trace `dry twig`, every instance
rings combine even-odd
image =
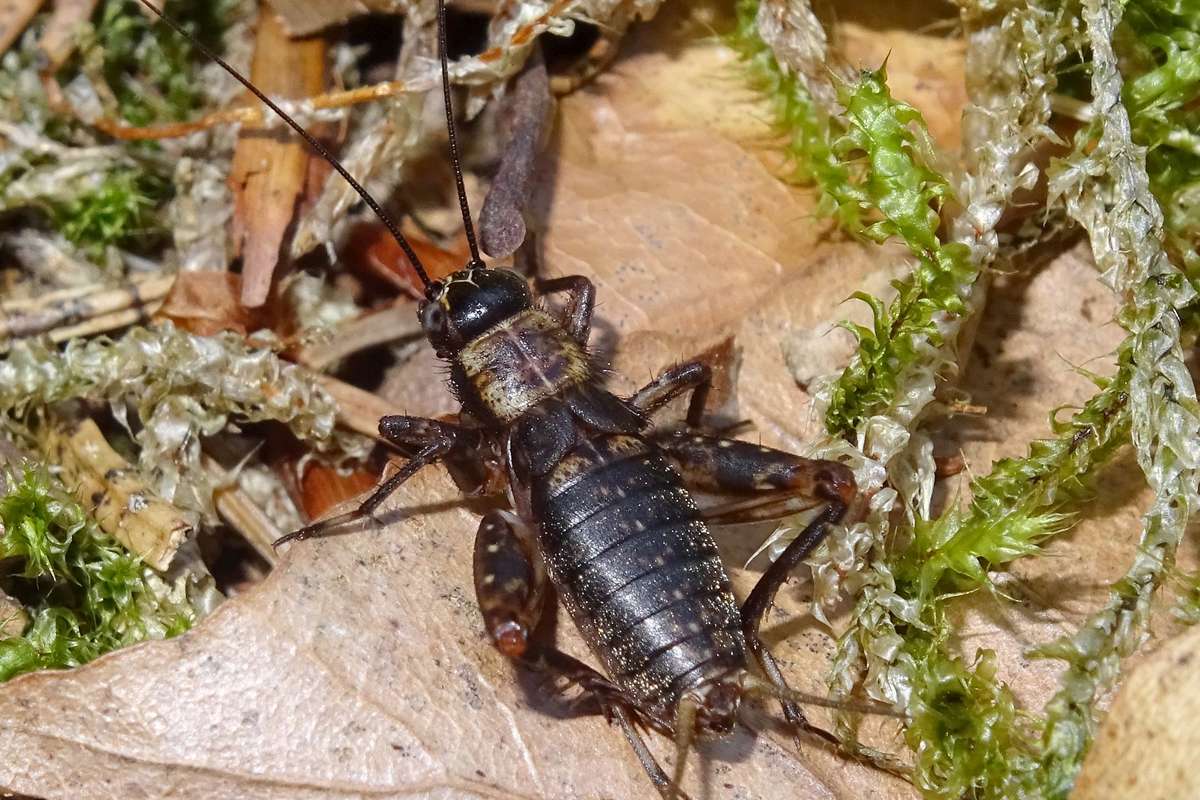
[[[271,544],[283,535],[263,510],[237,485],[235,481],[215,459],[205,454],[202,462],[214,485],[226,487],[217,489],[214,495],[215,506],[222,519],[243,537],[268,564],[274,566],[278,558]]]
[[[137,278],[116,288],[96,284],[53,291],[34,298],[9,301],[0,306],[0,339],[24,338],[46,333],[56,342],[79,336],[99,333],[146,319],[156,310],[176,279],[173,275],[156,274]]]
[[[351,320],[338,328],[328,340],[303,347],[297,354],[297,362],[311,369],[322,370],[337,361],[363,349],[419,335],[422,331],[413,306],[406,304],[401,306],[392,307]]]

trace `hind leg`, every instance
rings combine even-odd
[[[743,631],[747,644],[764,673],[777,687],[788,688],[780,669],[759,635],[762,621],[777,592],[793,570],[822,541],[830,525],[841,520],[857,489],[850,469],[837,462],[810,459],[736,440],[694,434],[686,431],[663,434],[655,440],[665,456],[678,468],[689,487],[726,496],[730,500],[703,511],[706,520],[718,523],[736,523],[778,518],[822,505],[826,508],[766,571],[742,607]],[[808,725],[797,704],[784,699],[783,708],[788,721],[829,738],[828,734]]]
[[[541,618],[548,580],[537,551],[532,531],[515,515],[502,511],[491,511],[481,520],[474,547],[474,578],[477,600],[489,635],[498,650],[513,661],[581,689],[580,701],[594,702],[610,721],[617,721],[649,778],[665,797],[670,790],[671,781],[651,753],[636,724],[643,720],[636,707],[620,689],[596,670],[560,650],[534,642],[531,637]]]
[[[649,417],[672,399],[685,392],[691,391],[686,420],[688,425],[693,428],[700,427],[704,410],[712,383],[712,369],[706,364],[699,361],[691,361],[670,368],[662,372],[649,383],[629,398],[630,403]]]
[[[774,658],[760,637],[761,624],[778,591],[787,580],[792,570],[818,546],[824,537],[830,524],[838,523],[845,511],[845,506],[839,502],[832,501],[783,552],[762,576],[742,606],[741,612],[744,636],[768,680],[782,689],[787,689],[788,685]],[[809,724],[797,704],[784,699],[782,703],[785,716],[790,722],[835,744],[839,741],[826,731]]]

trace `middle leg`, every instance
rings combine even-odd
[[[691,391],[686,420],[689,427],[698,429],[701,425],[703,414],[712,382],[712,370],[708,365],[700,361],[691,361],[669,368],[661,373],[649,383],[628,399],[630,403],[648,416],[652,415],[668,402],[682,393]]]
[[[548,579],[537,553],[533,533],[516,515],[503,511],[491,511],[482,519],[477,533],[474,554],[474,581],[477,599],[489,635],[498,650],[513,661],[582,690],[580,700],[594,702],[609,721],[617,721],[647,775],[664,796],[670,791],[671,780],[651,753],[636,724],[646,720],[618,687],[593,668],[553,647],[541,645],[531,639],[542,614]]]

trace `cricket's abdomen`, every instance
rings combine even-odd
[[[541,522],[540,543],[548,572],[576,624],[615,682],[643,709],[659,719],[673,720],[678,700],[688,690],[745,668],[745,650],[739,611],[715,543],[678,474],[653,447],[637,436],[599,436],[579,443],[553,470],[533,483],[533,507]]]
[[[511,423],[528,410],[545,399],[559,395],[568,387],[588,382],[593,374],[586,352],[555,318],[540,309],[525,309],[464,346],[452,367],[452,382],[465,406],[503,424]]]

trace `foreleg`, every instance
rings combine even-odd
[[[368,517],[400,486],[424,467],[443,458],[456,449],[479,445],[478,432],[458,426],[430,419],[402,416],[386,416],[379,421],[380,436],[396,444],[417,446],[417,452],[394,474],[379,485],[371,495],[352,511],[314,523],[284,536],[274,542],[273,546],[277,547],[286,542],[322,536],[344,524]]]

